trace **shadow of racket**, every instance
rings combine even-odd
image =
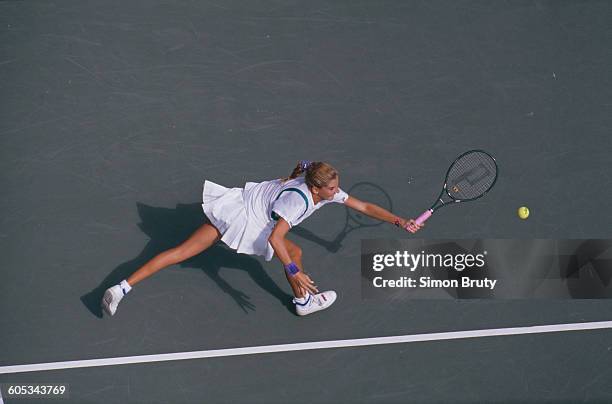
[[[345,223],[343,228],[337,236],[325,246],[328,251],[332,252],[336,252],[342,247],[342,243],[346,236],[353,231],[364,228],[377,227],[385,222],[370,217],[352,209],[345,207],[346,212],[345,217]],[[384,189],[377,185],[369,182],[360,182],[353,185],[347,192],[351,196],[365,202],[373,203],[391,212],[393,208],[391,199]]]

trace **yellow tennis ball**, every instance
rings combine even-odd
[[[529,214],[530,213],[528,208],[524,206],[518,209],[518,216],[523,220],[528,218]]]

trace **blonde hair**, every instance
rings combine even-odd
[[[307,186],[321,188],[327,186],[330,182],[338,177],[338,172],[334,167],[327,163],[323,162],[318,162],[300,161],[294,169],[289,177],[285,178],[284,181],[290,180],[296,178],[304,173],[305,173],[305,181]]]

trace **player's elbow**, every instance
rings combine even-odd
[[[283,236],[276,234],[274,232],[268,237],[268,241],[275,251],[280,244],[283,243]]]
[[[268,236],[268,241],[276,251],[279,247],[281,248],[285,241],[285,236],[290,228],[290,226],[284,219],[280,219],[276,224],[269,237]]]
[[[359,210],[359,211],[367,215],[371,215],[373,213],[375,205],[367,202],[363,204]]]

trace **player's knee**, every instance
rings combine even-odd
[[[173,264],[179,263],[186,260],[192,256],[194,254],[191,254],[190,249],[185,246],[179,246],[170,250],[170,258]]]
[[[290,255],[291,255],[294,261],[301,260],[302,256],[302,252],[303,253],[301,248],[297,246],[294,246],[291,251]]]
[[[205,238],[192,237],[187,241],[173,249],[173,253],[172,254],[176,262],[181,262],[186,260],[200,253],[205,250],[211,245],[210,241]]]
[[[186,260],[187,260],[195,255],[199,252],[197,248],[196,250],[193,245],[181,245],[171,250],[171,259],[173,264],[177,264]]]

